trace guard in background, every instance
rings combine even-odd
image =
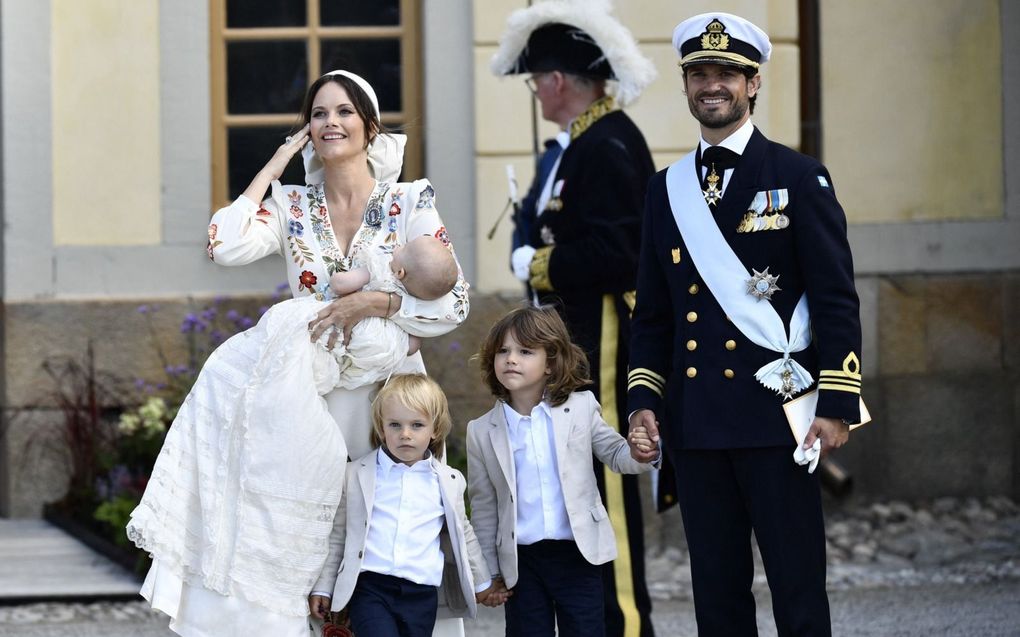
[[[747,20],[721,12],[693,16],[676,27],[672,42],[679,55],[689,110],[700,123],[701,139],[696,150],[654,177],[648,187],[632,335],[628,399],[632,425],[658,430],[675,466],[679,501],[689,548],[697,623],[700,635],[756,635],[751,536],[753,530],[764,562],[779,635],[830,635],[824,528],[817,475],[800,465],[847,441],[849,425],[860,421],[861,327],[845,218],[827,170],[817,161],[766,139],[749,119],[762,81],[757,69],[770,58],[771,45],[766,34]],[[802,448],[796,443],[784,413],[784,401],[817,390],[815,416]]]
[[[646,184],[654,170],[650,151],[639,129],[619,107],[631,103],[656,76],[652,62],[641,55],[631,34],[609,14],[606,2],[551,0],[512,13],[491,66],[496,75],[528,74],[526,81],[540,103],[543,118],[560,125],[563,150],[538,196],[536,216],[525,244],[511,255],[516,276],[529,283],[539,303],[558,307],[574,340],[590,357],[595,391],[607,422],[618,429],[626,427],[625,397],[630,315],[633,305],[642,209]],[[650,601],[645,581],[643,529],[638,477],[614,474],[597,465],[596,474],[617,539],[619,558],[604,567],[607,636],[653,636]]]

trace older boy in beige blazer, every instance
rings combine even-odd
[[[635,459],[627,440],[604,421],[599,404],[590,391],[576,391],[588,383],[586,357],[570,340],[566,327],[554,308],[519,308],[499,321],[491,330],[478,355],[484,380],[498,400],[490,411],[467,425],[468,473],[473,525],[490,571],[512,592],[506,606],[506,634],[513,637],[536,636],[585,637],[604,634],[602,578],[598,566],[614,559],[618,553],[613,529],[597,487],[592,455],[615,473],[641,473],[653,467]]]

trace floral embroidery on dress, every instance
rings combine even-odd
[[[315,274],[307,270],[301,272],[299,279],[298,291],[308,290],[310,292],[314,292],[314,288],[318,280]]]
[[[223,243],[222,241],[217,241],[216,238],[218,228],[217,224],[209,224],[208,229],[208,236],[209,240],[207,244],[207,254],[210,260],[215,261],[213,252],[215,248]]]
[[[314,253],[301,238],[304,232],[304,226],[298,221],[291,219],[288,225],[289,232],[288,237],[288,244],[293,260],[298,266],[303,267],[308,263],[314,263]]]
[[[309,220],[313,234],[318,242],[325,261],[326,256],[335,261],[340,261],[343,257],[339,249],[331,227],[325,202],[324,190],[321,185],[314,185],[308,184],[307,193]]]
[[[287,196],[290,203],[290,212],[295,219],[300,219],[304,214],[300,206],[301,195],[296,190],[292,190]]]
[[[397,219],[401,212],[401,206],[394,200],[389,210],[388,229],[389,233],[385,239],[385,243],[390,244],[395,243],[397,239],[396,231],[398,226]]]
[[[434,234],[435,238],[439,239],[445,246],[450,247],[451,244],[448,233],[445,226],[441,226]]]
[[[415,207],[418,210],[429,208],[434,208],[435,191],[431,185],[427,185],[421,192]]]
[[[455,299],[454,311],[461,322],[466,319],[469,309],[468,290],[469,284],[461,278],[460,278],[452,290],[453,295]]]

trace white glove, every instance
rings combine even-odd
[[[820,438],[816,438],[814,444],[808,449],[803,449],[802,445],[797,445],[793,457],[795,461],[798,465],[808,465],[808,472],[813,473],[820,459],[821,442]]]
[[[511,263],[514,276],[525,283],[530,280],[530,265],[536,251],[534,247],[526,245],[514,250],[511,256]]]

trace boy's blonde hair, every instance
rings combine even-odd
[[[372,421],[371,444],[375,447],[381,447],[384,441],[382,408],[385,400],[392,398],[407,408],[428,416],[434,427],[433,438],[428,449],[437,457],[442,457],[445,440],[452,428],[452,421],[449,410],[447,398],[439,384],[424,374],[399,374],[391,377],[379,392],[372,403]]]

